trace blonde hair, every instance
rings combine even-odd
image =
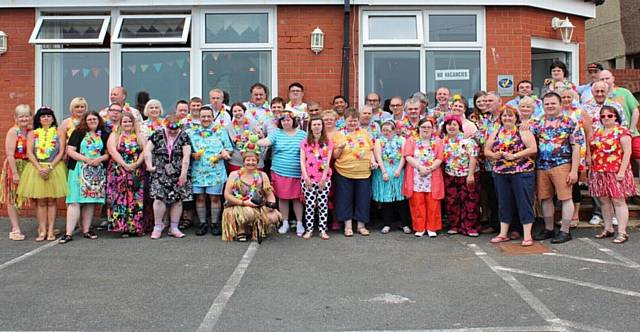
[[[322,115],[323,118],[326,115],[331,115],[335,117],[333,118],[338,118],[339,116],[337,112],[335,110],[331,109],[327,109],[323,111],[321,115]]]
[[[146,104],[143,111],[143,113],[146,117],[150,116],[148,114],[148,109],[152,106],[156,105],[159,107],[160,111],[160,115],[162,115],[164,113],[162,105],[160,101],[156,99],[150,99]]]
[[[70,101],[69,108],[69,112],[72,113],[75,107],[76,106],[80,104],[84,104],[85,108],[85,111],[89,110],[89,106],[88,103],[84,97],[75,97]]]
[[[21,115],[26,115],[33,116],[33,111],[29,104],[20,104],[18,105],[17,105],[14,111],[14,115],[16,118],[20,116]]]
[[[132,121],[133,128],[133,132],[137,135],[139,135],[139,126],[137,122],[136,117],[130,112],[123,112],[120,120],[120,124],[117,129],[116,132],[118,134],[122,133],[122,127],[121,122],[122,124],[122,119],[126,117]]]
[[[528,96],[525,96],[520,99],[519,105],[526,105],[530,106],[535,107],[535,101],[532,97]]]

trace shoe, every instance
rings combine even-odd
[[[73,240],[72,236],[71,235],[67,235],[65,234],[59,239],[58,243],[63,244],[64,244]]]
[[[296,235],[299,237],[303,236],[304,232],[305,234],[305,229],[302,223],[303,222],[297,222],[296,225]]]
[[[184,230],[192,227],[193,223],[193,221],[189,219],[181,219],[179,223],[178,227],[180,230]]]
[[[472,232],[468,233],[468,236],[471,237],[478,237],[479,235],[479,233],[475,232]]]
[[[287,233],[289,229],[289,225],[288,221],[284,220],[282,223],[282,226],[278,229],[278,233],[282,234],[286,234]]]
[[[614,226],[618,226],[618,224],[619,224],[617,219],[616,217],[612,217],[612,223]]]
[[[164,225],[160,226],[154,226],[153,230],[151,234],[150,238],[155,240],[161,238],[162,232],[164,228]]]
[[[508,242],[512,240],[508,237],[498,236],[494,236],[490,241],[490,243],[495,243]]]
[[[89,232],[83,233],[83,237],[89,239],[97,239],[98,237],[96,233],[94,232],[90,230]]]
[[[19,231],[15,231],[17,232],[10,232],[9,235],[9,239],[13,241],[21,241],[25,239],[26,238],[24,234],[23,234]]]
[[[384,226],[381,231],[382,234],[388,234],[390,231],[391,227],[387,226]]]
[[[45,240],[47,236],[45,232],[41,232],[35,239],[36,242],[41,242]]]
[[[550,243],[555,244],[559,244],[567,242],[571,240],[572,240],[572,238],[571,234],[567,232],[559,231],[557,235],[553,238],[551,239]]]
[[[436,233],[438,232],[427,230],[427,233],[430,238],[436,238],[438,234]]]
[[[425,231],[418,231],[414,233],[414,236],[417,237],[423,237],[425,233]]]
[[[359,227],[357,230],[358,233],[363,236],[369,236],[370,234],[370,232],[364,227]]]
[[[402,226],[403,233],[406,234],[411,234],[412,232],[411,228],[408,226],[404,226],[403,228]]]
[[[239,242],[247,242],[247,236],[244,234],[239,234],[236,236],[236,240]]]
[[[354,234],[352,229],[350,228],[345,228],[344,231],[344,236],[347,237],[353,237]]]
[[[592,225],[599,225],[603,221],[601,217],[597,215],[595,215],[590,219],[589,224]]]
[[[617,244],[621,244],[627,241],[629,238],[628,234],[622,233],[618,233],[618,234],[612,242],[613,243]]]
[[[525,247],[532,246],[534,244],[534,240],[522,240],[521,245],[521,246]]]
[[[329,240],[330,236],[325,232],[327,231],[321,231],[320,234],[320,238],[323,240]]]
[[[616,234],[615,233],[614,231],[603,230],[602,232],[593,237],[599,239],[612,237]]]
[[[452,235],[458,234],[459,232],[458,230],[454,229],[449,229],[447,232],[447,234]]]
[[[186,235],[177,228],[171,228],[168,233],[168,235],[173,237],[176,238],[184,238]]]
[[[570,223],[570,228],[576,228],[578,225],[580,221],[579,219],[572,219]]]
[[[220,236],[222,235],[221,226],[219,222],[211,224],[211,234],[214,236]]]
[[[306,231],[302,237],[303,239],[307,240],[311,239],[311,238],[313,234],[313,232],[311,231]]]
[[[554,238],[555,236],[555,234],[553,230],[549,230],[545,229],[532,237],[536,241],[540,241]]]
[[[205,222],[201,222],[199,226],[199,229],[195,232],[196,236],[202,236],[208,233],[210,228],[209,224]]]

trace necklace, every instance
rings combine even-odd
[[[95,133],[87,132],[85,135],[85,139],[87,151],[87,155],[92,158],[95,158],[99,156],[103,147],[101,136],[101,131],[99,130]]]
[[[48,160],[51,156],[55,149],[58,142],[58,138],[57,131],[55,127],[51,127],[46,130],[42,128],[39,128],[34,131],[34,145],[36,149],[36,156],[38,160]]]
[[[24,159],[26,156],[26,145],[27,139],[26,135],[27,135],[29,131],[28,127],[26,130],[21,130],[19,126],[15,126],[16,132],[17,137],[16,138],[15,156],[21,158],[19,159]]]
[[[432,149],[431,144],[431,140],[428,142],[424,142],[423,140],[419,140],[416,144],[416,147],[418,155],[419,162],[424,166],[430,167],[434,163],[435,159],[435,155]]]
[[[389,139],[384,136],[380,138],[380,142],[382,155],[382,160],[386,162],[390,165],[393,165],[398,162],[402,159],[402,154],[401,152],[403,143],[399,136],[395,136]]]
[[[318,170],[322,172],[327,168],[328,164],[328,156],[329,152],[327,144],[323,143],[321,147],[319,143],[315,142],[311,145],[307,145],[307,153],[314,156],[318,164]],[[314,166],[311,163],[310,166]]]
[[[241,143],[243,144],[247,142],[249,137],[251,133],[249,129],[249,120],[244,116],[241,122],[234,118],[232,122],[233,129],[235,134],[234,138],[234,142],[236,145]]]
[[[121,140],[124,150],[125,153],[130,156],[137,154],[140,149],[140,147],[138,144],[137,139],[137,135],[134,133],[125,133],[123,132]]]
[[[365,140],[364,135],[362,135],[361,129],[357,129],[350,133],[346,132],[347,138],[347,144],[349,147],[350,151],[354,154],[355,158],[359,160],[364,158],[366,154],[366,144]]]
[[[243,184],[242,180],[242,176],[246,174],[247,170],[243,167],[242,167],[235,182],[233,193],[235,197],[244,201],[245,200],[251,199],[258,190],[258,185],[261,183],[262,179],[260,172],[256,170],[253,171],[252,176],[252,181],[249,185],[249,192],[245,194],[242,194],[241,188]]]

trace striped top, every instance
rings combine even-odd
[[[297,178],[301,178],[300,161],[300,147],[301,141],[305,139],[307,135],[303,130],[296,130],[294,135],[290,136],[285,133],[283,129],[278,129],[267,135],[272,144],[272,171],[281,176]]]

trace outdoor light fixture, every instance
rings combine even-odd
[[[564,20],[562,20],[556,17],[553,17],[551,25],[554,30],[560,29],[562,40],[565,44],[569,44],[571,41],[572,35],[575,27],[570,21],[567,16]]]
[[[311,50],[315,53],[317,54],[323,50],[324,46],[324,34],[322,30],[321,31],[319,27],[316,27],[311,34]]]
[[[4,31],[0,31],[0,55],[1,55],[7,52],[7,35]]]

